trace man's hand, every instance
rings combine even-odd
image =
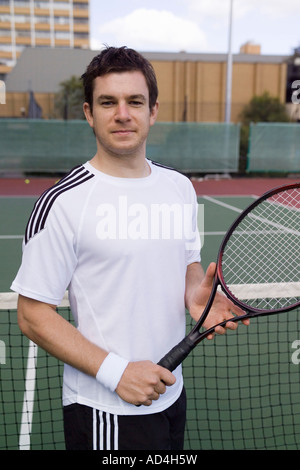
[[[166,392],[166,386],[170,386],[174,384],[176,380],[174,375],[168,370],[149,361],[140,361],[138,362],[130,362],[124,372],[116,390],[117,394],[125,401],[132,404],[150,406],[153,400],[158,400],[160,396]]]
[[[223,335],[227,329],[235,330],[238,326],[238,323],[230,322],[230,319],[237,315],[240,316],[246,313],[238,307],[223,294],[219,292],[217,292],[212,306],[203,326],[208,329],[219,323],[228,320],[225,327],[219,326],[215,328],[215,333]],[[190,313],[194,320],[198,321],[206,305],[210,295],[213,283],[216,267],[216,263],[211,263],[209,266],[203,279],[196,289],[194,289],[193,297],[189,307]],[[250,321],[248,319],[242,320],[242,324],[249,325]],[[213,333],[207,336],[207,339],[212,339],[214,335]]]

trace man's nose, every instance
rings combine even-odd
[[[119,103],[116,109],[115,119],[121,121],[126,121],[130,120],[130,114],[129,109],[127,103],[125,103],[121,102],[123,103]]]

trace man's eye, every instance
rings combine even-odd
[[[141,106],[144,104],[140,101],[134,100],[130,102],[131,105],[136,106]]]
[[[113,104],[113,102],[111,101],[103,101],[101,104],[102,106],[107,107],[114,105]]]

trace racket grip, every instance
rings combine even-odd
[[[181,364],[191,351],[197,345],[188,338],[190,337],[185,337],[185,338],[169,351],[157,364],[167,369],[172,372],[180,364]]]

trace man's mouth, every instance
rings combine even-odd
[[[129,129],[120,129],[113,131],[113,134],[126,135],[128,135],[134,132],[133,130]]]

